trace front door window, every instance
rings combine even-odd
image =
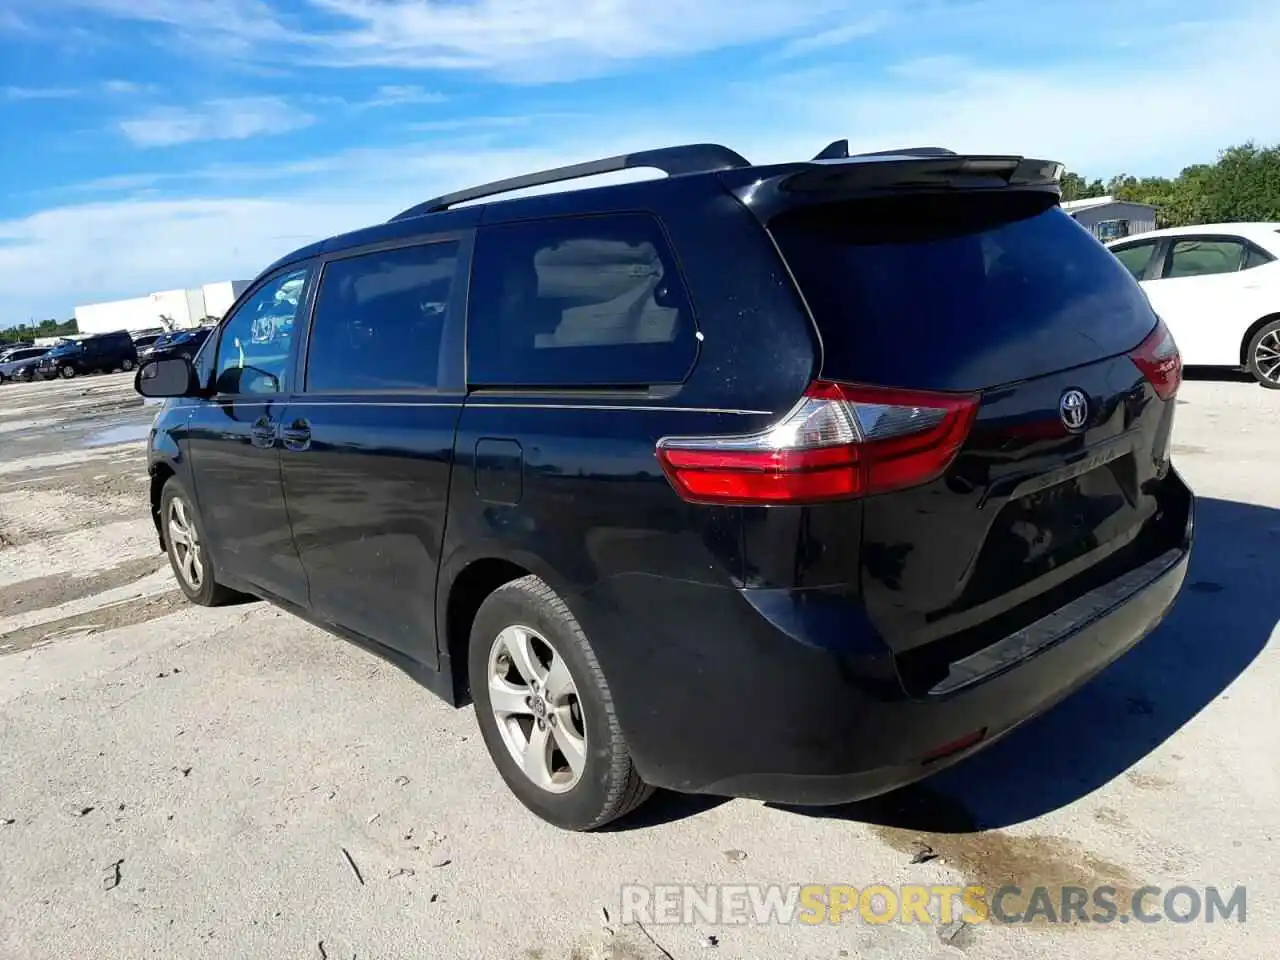
[[[280,274],[268,281],[237,309],[221,330],[215,370],[215,391],[220,394],[230,395],[279,393],[287,389],[286,379],[295,319],[303,299],[310,268],[304,267]]]

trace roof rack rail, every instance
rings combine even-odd
[[[706,172],[750,166],[749,162],[735,151],[717,144],[691,144],[625,154],[532,173],[479,185],[436,197],[403,211],[392,218],[393,222],[445,210],[459,203],[537,186],[545,185],[630,169],[655,168],[671,176],[691,173]]]
[[[936,147],[916,147],[877,151],[854,154],[849,154],[849,143],[846,138],[832,142],[812,159],[816,161],[846,159],[853,157],[898,156],[956,156],[955,152],[946,148]]]

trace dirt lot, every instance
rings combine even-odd
[[[447,709],[391,667],[260,602],[209,611],[182,602],[146,517],[143,441],[150,418],[124,375],[0,387],[0,958],[507,958],[959,958],[1272,957],[1280,932],[1280,756],[1274,732],[1280,724],[1280,562],[1280,394],[1239,382],[1200,380],[1183,386],[1174,459],[1200,497],[1198,541],[1187,588],[1166,625],[1073,699],[963,766],[884,801],[819,812],[664,796],[615,832],[567,836],[533,819],[508,795],[486,757],[470,712]],[[813,926],[623,926],[618,919],[622,883],[930,884],[1176,886],[1247,886],[1247,922],[948,927],[846,922]]]

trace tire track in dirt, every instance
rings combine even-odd
[[[73,601],[96,595],[110,589],[135,582],[158,571],[168,563],[165,554],[133,558],[85,577],[71,578],[64,575],[47,575],[0,586],[0,616],[30,612],[58,606]]]
[[[22,653],[72,635],[82,636],[145,623],[168,615],[186,607],[189,603],[179,589],[175,589],[146,599],[132,599],[124,600],[76,615],[19,629],[0,635],[0,656]]]

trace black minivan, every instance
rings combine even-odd
[[[1061,164],[927,149],[851,156],[841,140],[811,160],[760,167],[714,144],[670,148],[553,170],[442,196],[369,228],[306,246],[270,266],[239,299],[195,358],[144,363],[134,383],[145,397],[167,397],[149,439],[152,515],[183,592],[199,604],[256,594],[390,660],[454,705],[470,703],[500,775],[528,808],[559,827],[590,830],[636,808],[655,787],[820,806],[884,793],[964,758],[1069,694],[1151,631],[1171,608],[1184,579],[1193,535],[1193,497],[1169,460],[1181,361],[1172,339],[1123,265],[1059,208]],[[662,170],[666,178],[501,200],[512,191],[640,166]]]
[[[60,341],[42,357],[37,368],[38,374],[45,379],[60,377],[68,379],[80,374],[100,372],[111,372],[115,370],[132,371],[138,364],[138,354],[136,346],[128,331],[116,331]]]

